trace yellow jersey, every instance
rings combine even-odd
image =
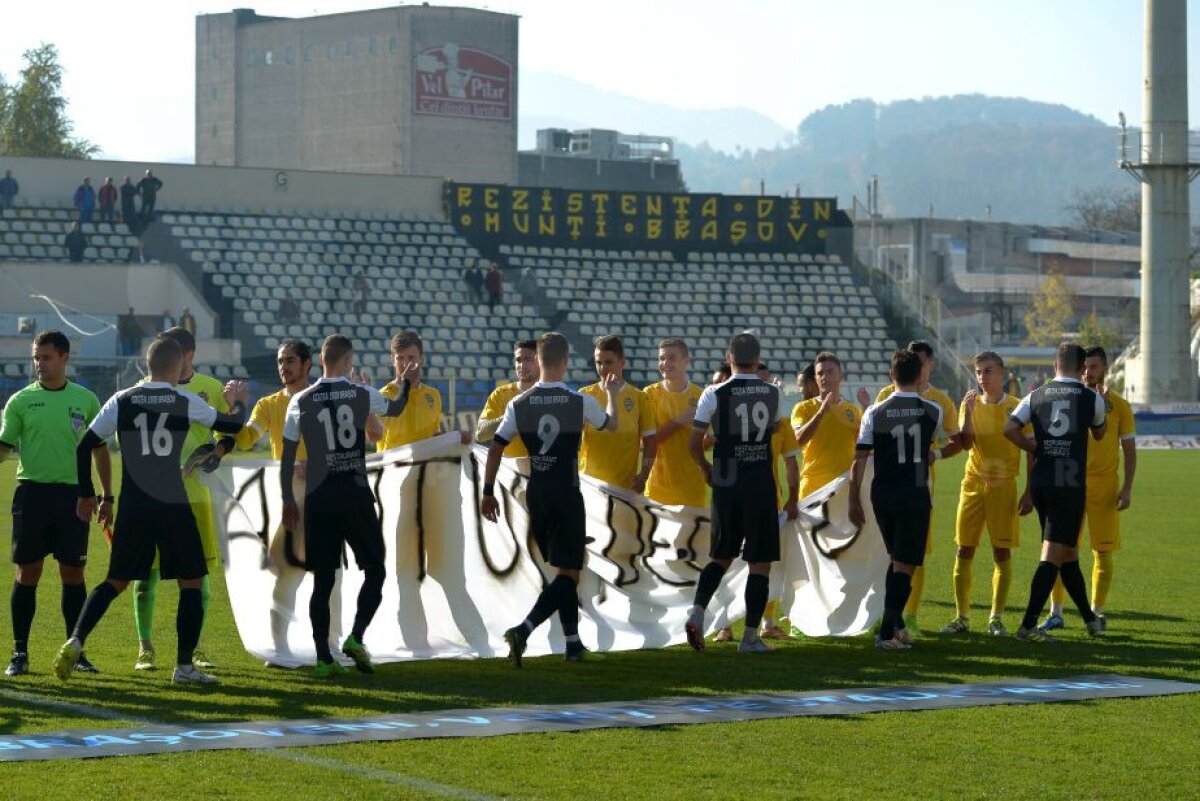
[[[655,430],[655,415],[649,399],[644,392],[626,382],[617,395],[617,431],[601,431],[586,425],[583,435],[579,458],[579,470],[584,474],[623,488],[630,488],[641,469],[641,438],[653,435]],[[591,396],[605,409],[607,403],[607,395],[598,383],[581,388],[580,393]]]
[[[187,381],[179,381],[177,388],[191,392],[221,413],[227,413],[231,410],[223,395],[225,385],[213,377],[194,371],[192,375]],[[213,430],[198,423],[193,423],[189,427],[181,454],[181,464],[186,462],[196,448],[206,444],[214,444]],[[147,376],[137,383],[144,383],[150,380]]]
[[[249,451],[264,434],[268,436],[273,460],[281,460],[283,447],[282,435],[286,411],[292,395],[284,388],[273,394],[259,399],[252,410],[249,421],[235,437],[237,449]],[[297,449],[297,461],[306,460],[305,446],[302,438]]]
[[[805,495],[827,484],[850,469],[855,456],[858,431],[862,416],[860,408],[853,402],[843,399],[820,420],[813,435],[803,447],[803,462],[801,470],[801,496]],[[822,398],[814,398],[798,402],[793,408],[791,416],[791,427],[795,432],[815,418],[822,405]]]
[[[520,392],[518,383],[512,382],[498,387],[489,394],[484,407],[480,415],[480,422],[494,422],[498,424],[502,417],[507,406]],[[528,456],[528,451],[522,439],[518,436],[506,446],[503,452],[504,456],[517,458]]]
[[[1098,475],[1114,473],[1118,470],[1121,442],[1135,438],[1136,434],[1134,414],[1128,401],[1109,389],[1102,397],[1105,403],[1108,425],[1102,438],[1088,442],[1087,467],[1087,475]]]
[[[997,403],[989,404],[982,394],[978,397],[973,414],[974,441],[970,449],[965,470],[967,476],[987,482],[998,482],[1014,479],[1019,475],[1022,451],[1006,438],[1003,432],[1005,424],[1020,403],[1020,399],[1006,394]],[[965,403],[959,408],[958,423],[960,430],[965,421]],[[1022,431],[1028,435],[1032,432],[1032,426],[1026,426]]]
[[[785,423],[777,426],[771,437],[772,453],[776,468],[777,506],[782,511],[788,500],[788,490],[785,458],[797,456],[801,451],[794,432],[791,427]]]
[[[940,448],[949,443],[949,438],[959,433],[959,427],[956,423],[958,410],[954,401],[943,391],[930,385],[917,393],[923,398],[937,403],[942,412],[942,437],[938,442],[936,446]],[[876,398],[876,403],[880,403],[892,394],[895,390],[894,385],[888,385],[881,389]]]
[[[668,505],[705,506],[708,487],[700,468],[691,457],[688,446],[693,426],[687,425],[677,429],[664,439],[659,437],[655,461],[648,479],[645,495],[656,502]],[[667,389],[664,382],[657,382],[644,390],[653,408],[656,431],[661,430],[665,424],[679,417],[690,407],[694,412],[703,389],[690,383],[682,392],[672,392]]]
[[[405,409],[399,416],[381,418],[384,425],[384,435],[377,444],[377,451],[381,452],[396,447],[432,437],[438,434],[441,426],[442,408],[441,396],[437,389],[423,383],[411,389]],[[389,383],[379,390],[387,399],[392,400],[398,397],[400,389],[395,383]]]

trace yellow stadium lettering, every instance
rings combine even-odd
[[[530,230],[530,216],[528,213],[512,214],[512,223],[514,228],[521,234],[528,234]]]
[[[820,221],[831,221],[831,205],[829,201],[816,201],[813,205],[813,215],[815,220]]]
[[[499,188],[493,187],[489,187],[484,189],[484,207],[490,209],[498,209],[500,206],[499,200],[500,196]]]
[[[600,239],[607,238],[607,229],[606,218],[602,217],[597,217],[595,220],[595,226],[594,233],[596,237]]]
[[[514,189],[512,192],[512,211],[518,211],[525,212],[529,211],[529,191],[524,189]]]
[[[552,191],[546,188],[541,194],[541,211],[544,213],[552,213],[554,210],[554,199]]]
[[[584,208],[584,195],[579,192],[572,192],[567,195],[567,210],[569,214],[576,215],[580,214]]]
[[[538,215],[538,235],[552,236],[556,234],[556,218],[551,215]]]
[[[760,198],[756,200],[756,217],[761,220],[772,217],[774,213],[775,198]]]
[[[646,238],[652,240],[660,239],[662,234],[663,222],[659,219],[648,219],[646,222]]]
[[[719,233],[717,221],[711,220],[702,225],[700,232],[700,239],[703,241],[717,241],[719,238]]]
[[[612,195],[606,193],[592,193],[590,196],[595,214],[599,215],[603,215],[607,213],[607,207]]]
[[[684,195],[673,195],[671,199],[677,217],[687,217],[691,206],[691,197]]]
[[[497,212],[488,212],[483,215],[484,219],[484,231],[490,233],[499,233],[501,229],[500,220],[500,214]]]
[[[620,197],[620,207],[621,213],[627,216],[633,216],[637,214],[637,196],[632,194],[622,194]]]
[[[661,195],[653,194],[655,195],[647,195],[645,199],[646,202],[645,209],[647,216],[661,216],[663,212],[663,200]]]
[[[469,207],[471,205],[473,196],[473,191],[470,187],[464,186],[458,186],[456,193],[456,203],[459,208]]]
[[[685,241],[689,238],[691,231],[691,224],[689,220],[685,219],[678,219],[674,221],[674,239],[678,241]]]
[[[774,241],[775,235],[775,225],[773,222],[761,221],[757,223],[757,236],[760,242],[769,243]]]
[[[807,222],[796,225],[790,222],[787,223],[787,228],[792,239],[797,242],[803,238],[809,225]]]
[[[747,234],[748,228],[746,221],[742,220],[733,220],[730,226],[730,241],[734,244],[740,244]]]
[[[798,199],[790,201],[788,205],[788,218],[791,220],[801,220],[804,216],[804,202]]]
[[[583,224],[583,217],[576,215],[566,216],[566,224],[569,236],[576,240],[580,238]]]
[[[701,216],[703,217],[714,218],[718,216],[719,206],[718,197],[707,197],[701,206]]]

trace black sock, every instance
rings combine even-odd
[[[202,593],[199,588],[181,588],[176,618],[177,642],[177,665],[191,665],[194,650],[199,640],[203,619],[203,606]]]
[[[746,605],[745,628],[748,632],[757,632],[769,598],[769,576],[751,573],[747,578],[744,597]]]
[[[885,581],[885,589],[884,610],[879,633],[881,640],[891,640],[895,635],[895,631],[899,628],[905,603],[911,591],[911,575],[906,573],[894,570],[890,566]]]
[[[366,630],[379,607],[382,599],[382,588],[386,577],[385,568],[381,565],[366,567],[364,579],[357,601],[357,608],[351,634],[361,643],[365,635]]]
[[[36,601],[37,585],[23,585],[14,581],[11,597],[12,626],[14,638],[14,652],[27,653],[29,635],[36,610]]]
[[[542,591],[526,618],[533,628],[537,628],[553,614],[561,609],[564,598],[575,598],[575,583],[567,576],[559,575]]]
[[[1070,562],[1064,562],[1061,566],[1059,572],[1064,587],[1079,611],[1085,623],[1091,623],[1096,617],[1092,610],[1088,596],[1084,577],[1082,573],[1078,559]]]
[[[577,637],[578,633],[579,611],[579,605],[577,588],[574,581],[570,581],[571,585],[569,593],[565,588],[561,590],[560,605],[558,609],[558,613],[564,636],[568,638]],[[568,650],[571,650],[571,641],[568,639]]]
[[[70,637],[78,620],[87,597],[85,585],[81,584],[64,584],[62,588],[61,609],[68,638]]]
[[[1031,581],[1030,599],[1021,625],[1026,629],[1033,629],[1037,624],[1037,619],[1052,591],[1055,581],[1059,575],[1059,567],[1047,561],[1041,561],[1036,568]]]
[[[87,637],[95,627],[106,612],[112,602],[119,594],[116,588],[106,580],[95,587],[86,600],[73,630],[73,637],[77,638],[82,646]]]
[[[318,661],[333,662],[329,643],[330,619],[330,599],[336,580],[336,572],[331,570],[314,571],[313,591],[310,599],[309,610]]]
[[[726,569],[713,560],[704,568],[697,582],[694,605],[699,607],[706,608],[719,586]]]

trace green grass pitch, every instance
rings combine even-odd
[[[750,798],[1026,798],[1047,799],[1196,797],[1192,767],[1200,758],[1200,694],[1174,697],[850,716],[478,739],[353,744],[280,752],[234,751],[0,765],[0,798],[79,799],[93,798],[288,799],[471,797],[641,799]],[[961,639],[926,635],[910,653],[875,652],[868,639],[795,641],[767,658],[738,657],[733,646],[714,646],[701,656],[686,648],[614,654],[600,664],[570,665],[551,657],[531,660],[516,672],[504,660],[424,662],[383,666],[375,676],[352,675],[334,684],[319,684],[302,672],[268,671],[242,650],[219,576],[203,644],[224,683],[214,690],[173,688],[167,670],[135,675],[136,644],[129,596],[122,596],[87,644],[89,656],[105,672],[60,685],[48,668],[63,637],[57,573],[48,562],[30,649],[34,674],[17,680],[0,678],[0,687],[97,708],[128,718],[107,720],[31,705],[0,694],[0,733],[123,726],[138,718],[177,723],[355,715],[505,704],[632,700],[667,695],[737,693],[1118,673],[1200,682],[1196,551],[1200,532],[1200,454],[1143,451],[1132,507],[1122,518],[1125,547],[1117,556],[1108,637],[1090,641],[1073,614],[1058,646],[1042,647],[975,634]],[[928,632],[953,616],[950,578],[954,513],[962,457],[940,466],[935,509],[935,539],[920,622]],[[1039,544],[1033,520],[1025,519],[1006,624],[1015,631]],[[173,652],[175,590],[164,584],[155,633],[161,658]],[[974,622],[985,623],[992,561],[985,547],[977,558]],[[95,530],[88,588],[102,578],[109,550]],[[11,498],[15,464],[0,464],[0,498]],[[9,606],[0,600],[0,648],[10,646]],[[0,514],[0,543],[8,553],[12,518]]]

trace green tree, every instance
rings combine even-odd
[[[1024,317],[1024,321],[1027,333],[1025,344],[1038,346],[1049,346],[1056,345],[1064,339],[1068,324],[1073,314],[1073,294],[1061,273],[1051,272],[1043,281],[1033,299],[1031,307]]]
[[[1099,346],[1104,348],[1109,357],[1110,361],[1116,358],[1126,344],[1125,339],[1115,327],[1098,318],[1094,311],[1080,322],[1075,339],[1077,344],[1085,348]]]
[[[87,158],[99,150],[98,145],[72,136],[72,124],[66,115],[66,100],[62,94],[63,71],[58,59],[57,49],[48,43],[24,53],[25,66],[17,84],[0,86],[0,153],[12,156]]]

